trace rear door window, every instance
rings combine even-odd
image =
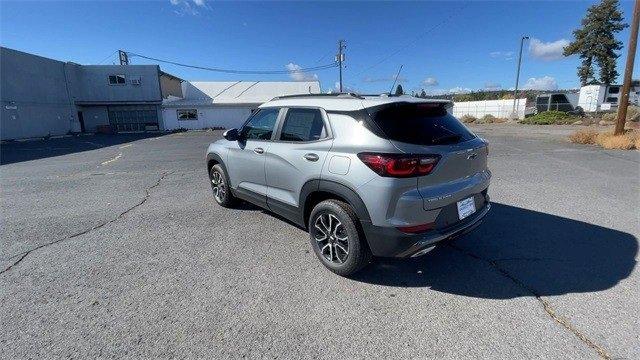
[[[453,144],[470,140],[476,137],[459,120],[447,112],[443,104],[431,103],[409,103],[399,102],[368,109],[369,114],[374,123],[388,139],[412,144],[425,145],[432,145]]]
[[[285,141],[293,141],[302,142],[319,140],[327,136],[321,112],[317,109],[290,108],[287,112],[281,131],[280,140]]]

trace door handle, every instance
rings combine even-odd
[[[264,149],[263,149],[259,147],[256,148],[255,147],[253,151],[257,154],[262,154],[264,153]]]
[[[316,154],[312,153],[308,153],[303,156],[306,160],[314,162],[319,160],[319,156]]]

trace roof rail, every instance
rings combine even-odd
[[[302,94],[286,95],[274,97],[272,100],[286,99],[297,98],[322,97],[345,98],[346,97],[363,99],[363,97],[355,93],[349,92],[344,93],[329,93],[307,94]]]

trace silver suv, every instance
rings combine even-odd
[[[309,231],[311,245],[320,261],[333,272],[345,276],[355,273],[369,263],[373,256],[388,257],[415,257],[427,253],[440,241],[456,237],[478,226],[491,207],[487,193],[491,175],[487,167],[488,143],[468,130],[463,124],[450,114],[452,103],[448,101],[419,99],[407,96],[361,96],[355,94],[305,95],[279,97],[262,105],[240,128],[227,130],[222,139],[208,146],[206,160],[214,197],[217,203],[225,207],[232,207],[239,198],[276,213]]]

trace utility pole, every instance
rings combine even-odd
[[[636,52],[640,18],[640,0],[636,0],[634,6],[632,23],[631,23],[629,44],[622,90],[622,94],[619,102],[618,115],[614,133],[614,135],[620,135],[624,133],[624,129],[629,101],[630,86],[631,86],[633,72],[634,60]]]
[[[514,97],[512,113],[512,117],[517,117],[516,108],[516,103],[517,103],[519,79],[521,64],[523,46],[524,40],[528,40],[530,36],[524,36],[521,38],[520,47],[518,61],[516,77],[516,80],[514,93]]]
[[[344,40],[339,40],[338,43],[338,53],[336,56],[336,61],[338,62],[339,66],[339,90],[341,94],[343,91],[343,81],[342,77],[343,65],[345,58],[343,51],[346,47],[345,42]]]
[[[125,51],[121,50],[118,50],[119,56],[120,65],[129,65],[129,62],[128,55]]]

